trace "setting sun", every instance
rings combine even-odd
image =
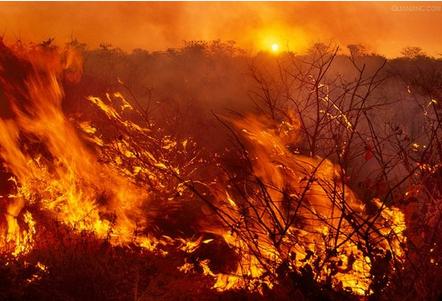
[[[271,48],[272,52],[277,53],[275,52],[279,52],[280,48],[279,44],[275,43],[274,42],[271,46]]]

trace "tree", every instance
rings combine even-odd
[[[367,55],[367,49],[364,45],[360,44],[351,44],[347,46],[347,47],[350,52],[351,56],[354,56],[352,57]]]
[[[422,49],[422,48],[414,46],[407,46],[409,47],[405,47],[401,52],[401,54],[405,57],[413,59],[419,57],[426,56],[425,52]]]

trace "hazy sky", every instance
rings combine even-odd
[[[0,31],[9,42],[18,39],[38,42],[53,36],[58,44],[65,43],[72,36],[94,47],[103,42],[110,43],[123,49],[144,48],[151,50],[161,50],[171,47],[181,46],[184,40],[236,40],[239,46],[253,51],[267,49],[274,43],[295,51],[303,50],[312,42],[320,41],[338,43],[344,46],[351,43],[363,43],[372,50],[390,56],[398,55],[404,46],[420,46],[429,53],[435,55],[442,53],[442,2],[375,2],[371,3],[339,2],[292,3],[260,2],[228,2],[222,3],[212,2],[142,3],[138,2],[124,3],[113,2],[107,3],[72,3],[65,2],[47,3],[0,3]]]

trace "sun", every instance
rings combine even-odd
[[[280,48],[279,44],[277,43],[272,43],[271,47],[271,51],[275,53],[279,52]]]

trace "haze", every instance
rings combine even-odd
[[[335,43],[344,46],[356,43],[364,44],[372,51],[388,56],[399,56],[402,48],[409,46],[419,46],[431,55],[438,56],[442,51],[438,37],[442,23],[442,4],[435,2],[416,3],[410,2],[389,2],[357,3],[353,2],[277,3],[256,2],[164,3],[72,3],[67,2],[49,3],[0,3],[0,30],[7,41],[21,40],[39,42],[51,37],[55,39],[56,43],[63,43],[74,37],[92,47],[96,47],[101,43],[108,43],[129,51],[135,48],[142,48],[150,50],[161,50],[182,46],[184,40],[234,40],[241,47],[251,51],[267,50],[277,42],[281,48],[301,52],[311,44],[318,41]]]

